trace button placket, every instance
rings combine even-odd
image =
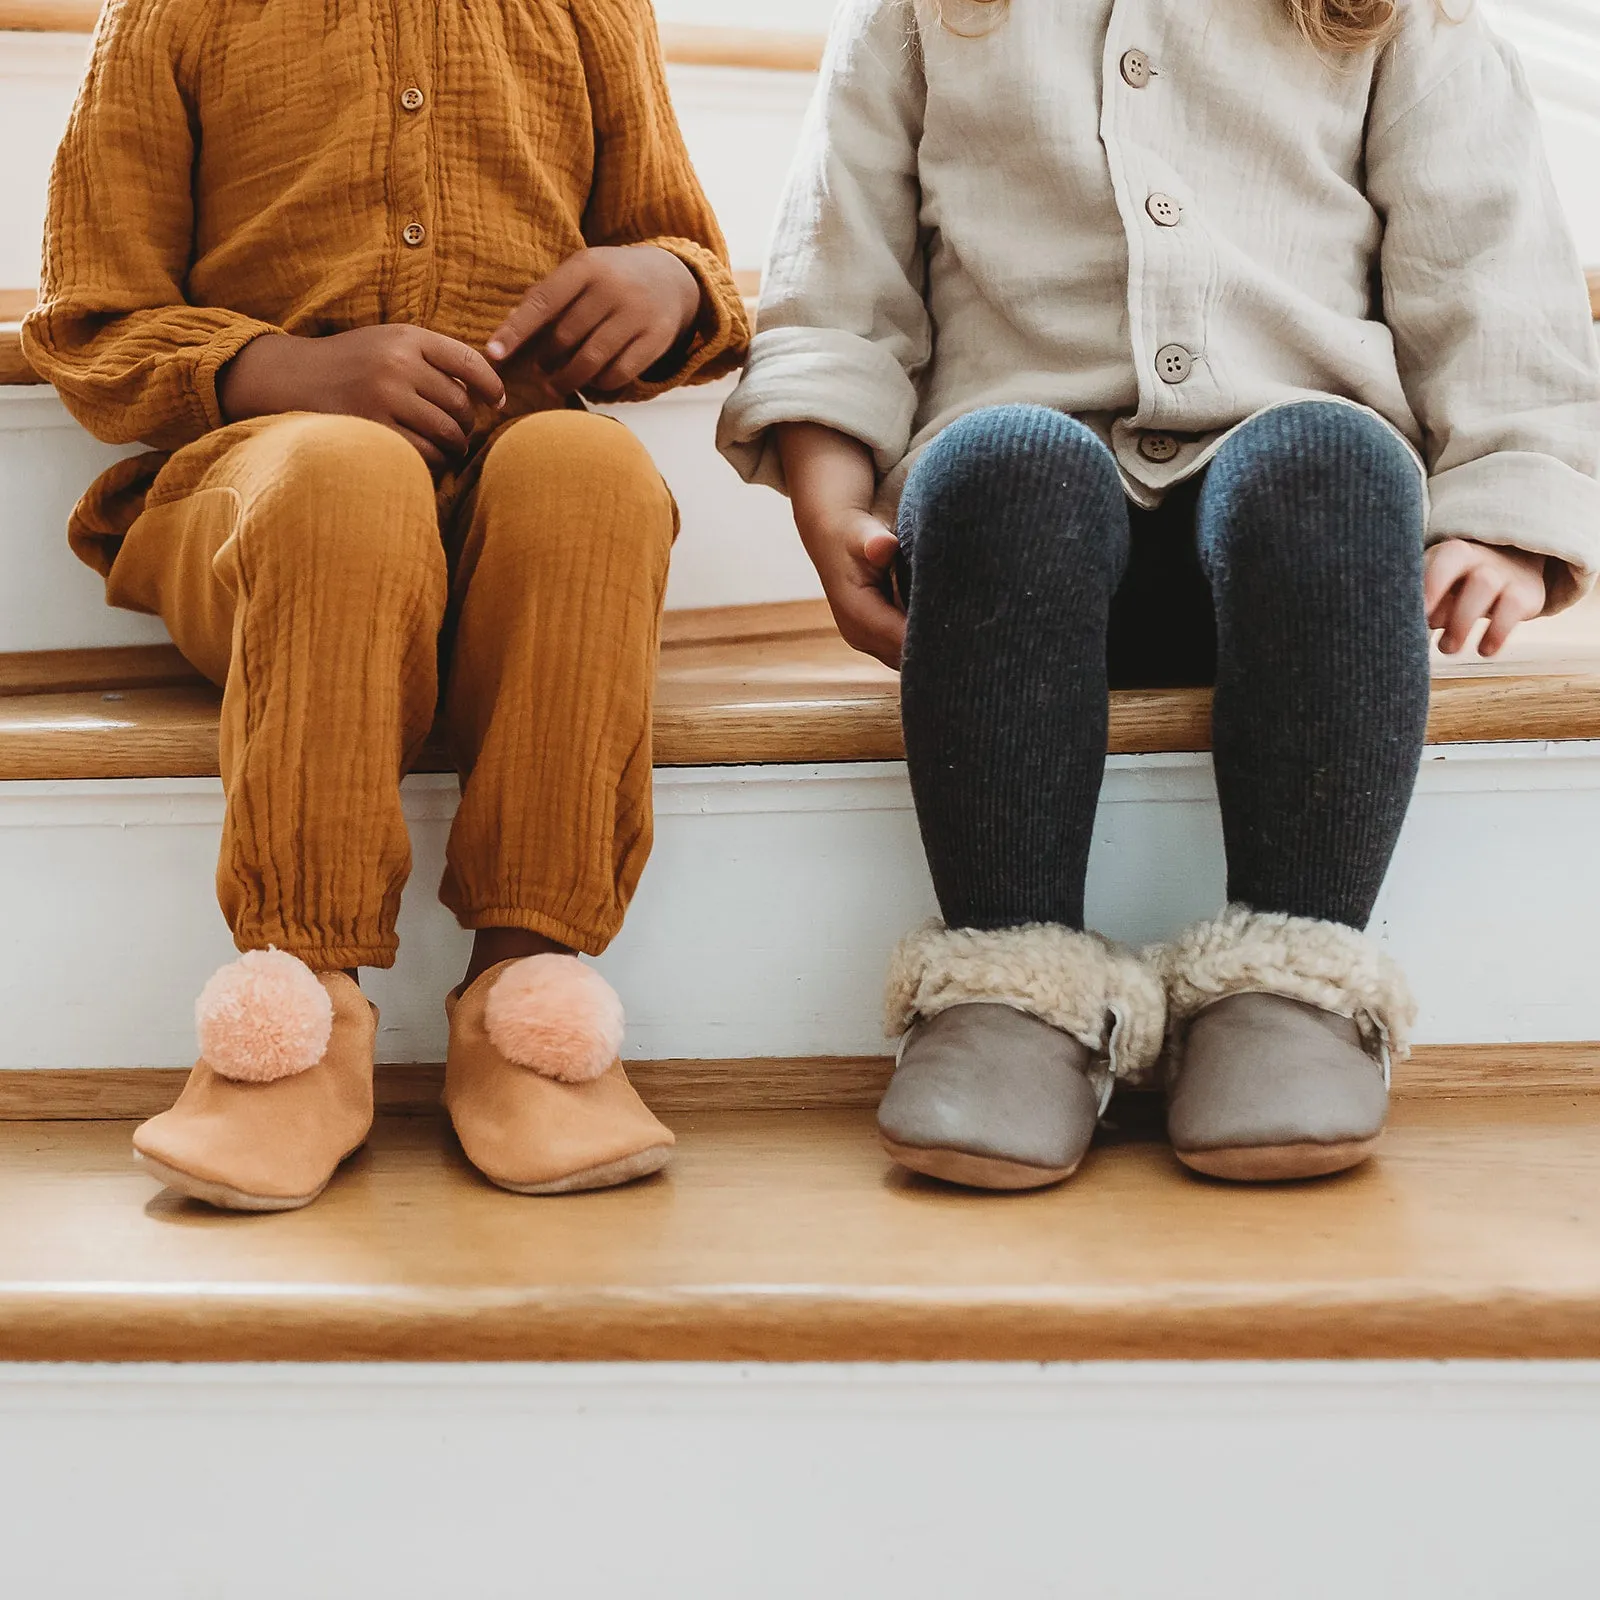
[[[418,0],[394,0],[390,12],[394,28],[392,53],[387,60],[387,97],[391,110],[391,165],[392,225],[399,246],[387,314],[391,320],[425,321],[434,293],[437,218],[431,150],[433,116],[424,114],[433,86],[434,9]]]

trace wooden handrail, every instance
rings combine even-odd
[[[824,41],[820,35],[763,29],[668,23],[660,27],[666,59],[673,64],[812,73],[819,67]],[[0,31],[28,31],[62,33],[88,33],[93,30],[100,10],[100,0],[0,0]]]

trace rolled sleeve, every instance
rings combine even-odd
[[[1546,615],[1565,609],[1589,592],[1600,573],[1600,482],[1546,454],[1503,450],[1435,475],[1430,484],[1429,543],[1456,537],[1544,554],[1548,560]]]
[[[887,474],[907,453],[918,399],[916,388],[894,356],[879,343],[827,328],[785,327],[763,331],[754,339],[741,384],[724,408],[718,431],[718,447],[745,479],[785,491],[781,462],[769,431],[779,423],[818,423],[857,439],[872,451],[880,476]]]
[[[889,473],[907,453],[918,404],[917,380],[932,355],[932,327],[924,296],[924,239],[917,161],[927,94],[911,0],[846,0],[836,20],[819,89],[779,213],[754,340],[740,386],[727,404],[719,430],[719,447],[746,479],[784,489],[783,474],[769,430],[784,423],[815,422],[849,435],[872,449],[880,476]]]
[[[1593,584],[1600,555],[1600,368],[1583,274],[1548,171],[1534,105],[1515,55],[1475,13],[1458,25],[1436,16],[1432,7],[1415,6],[1377,81],[1368,151],[1368,191],[1386,223],[1381,259],[1386,319],[1394,333],[1400,376],[1420,427],[1431,483],[1430,539],[1465,537],[1549,557],[1549,611],[1569,606]]]

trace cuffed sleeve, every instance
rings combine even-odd
[[[50,186],[40,305],[23,323],[24,351],[31,366],[57,389],[71,413],[94,435],[110,443],[142,442],[172,451],[222,424],[215,383],[220,369],[252,339],[277,328],[236,312],[188,304],[184,284],[194,245],[192,108],[183,85],[185,35],[205,7],[197,0],[110,0],[101,17],[90,66],[54,166]]]
[[[1549,611],[1567,607],[1591,587],[1600,568],[1600,370],[1582,271],[1551,181],[1534,106],[1517,60],[1474,11],[1460,24],[1436,15],[1432,6],[1413,5],[1376,78],[1368,150],[1368,193],[1386,223],[1381,258],[1385,317],[1393,331],[1402,384],[1422,430],[1424,455],[1432,477],[1429,541],[1460,537],[1516,547],[1551,557]]]
[[[725,240],[696,175],[671,106],[654,14],[648,0],[600,0],[573,10],[593,108],[596,150],[594,179],[583,231],[589,246],[651,245],[675,255],[694,275],[701,290],[701,308],[695,324],[676,350],[623,391],[596,397],[609,401],[642,400],[683,384],[709,381],[737,368],[747,349],[749,332],[743,301],[730,268]]]
[[[881,475],[896,466],[909,447],[918,400],[917,381],[931,354],[931,322],[924,298],[924,247],[917,159],[926,94],[912,0],[846,0],[835,25],[820,83],[783,201],[765,279],[757,330],[740,385],[723,410],[718,446],[745,479],[784,489],[781,463],[769,430],[785,422],[814,422],[850,435],[872,449]]]

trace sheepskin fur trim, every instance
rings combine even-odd
[[[934,920],[903,939],[891,960],[886,999],[886,1029],[892,1037],[959,1004],[1006,1003],[1059,1028],[1107,1059],[1113,1076],[1135,1084],[1149,1083],[1160,1056],[1165,1033],[1165,994],[1159,977],[1137,953],[1097,936],[1056,925],[1036,924],[1005,930],[952,929]]]
[[[1235,904],[1215,919],[1195,925],[1170,943],[1148,954],[1166,980],[1169,1021],[1176,1045],[1188,1020],[1209,1004],[1238,993],[1265,992],[1304,1002],[1356,1021],[1369,1050],[1401,1062],[1408,1055],[1416,1008],[1405,979],[1395,961],[1370,937],[1344,925],[1275,913],[1262,913]]]

